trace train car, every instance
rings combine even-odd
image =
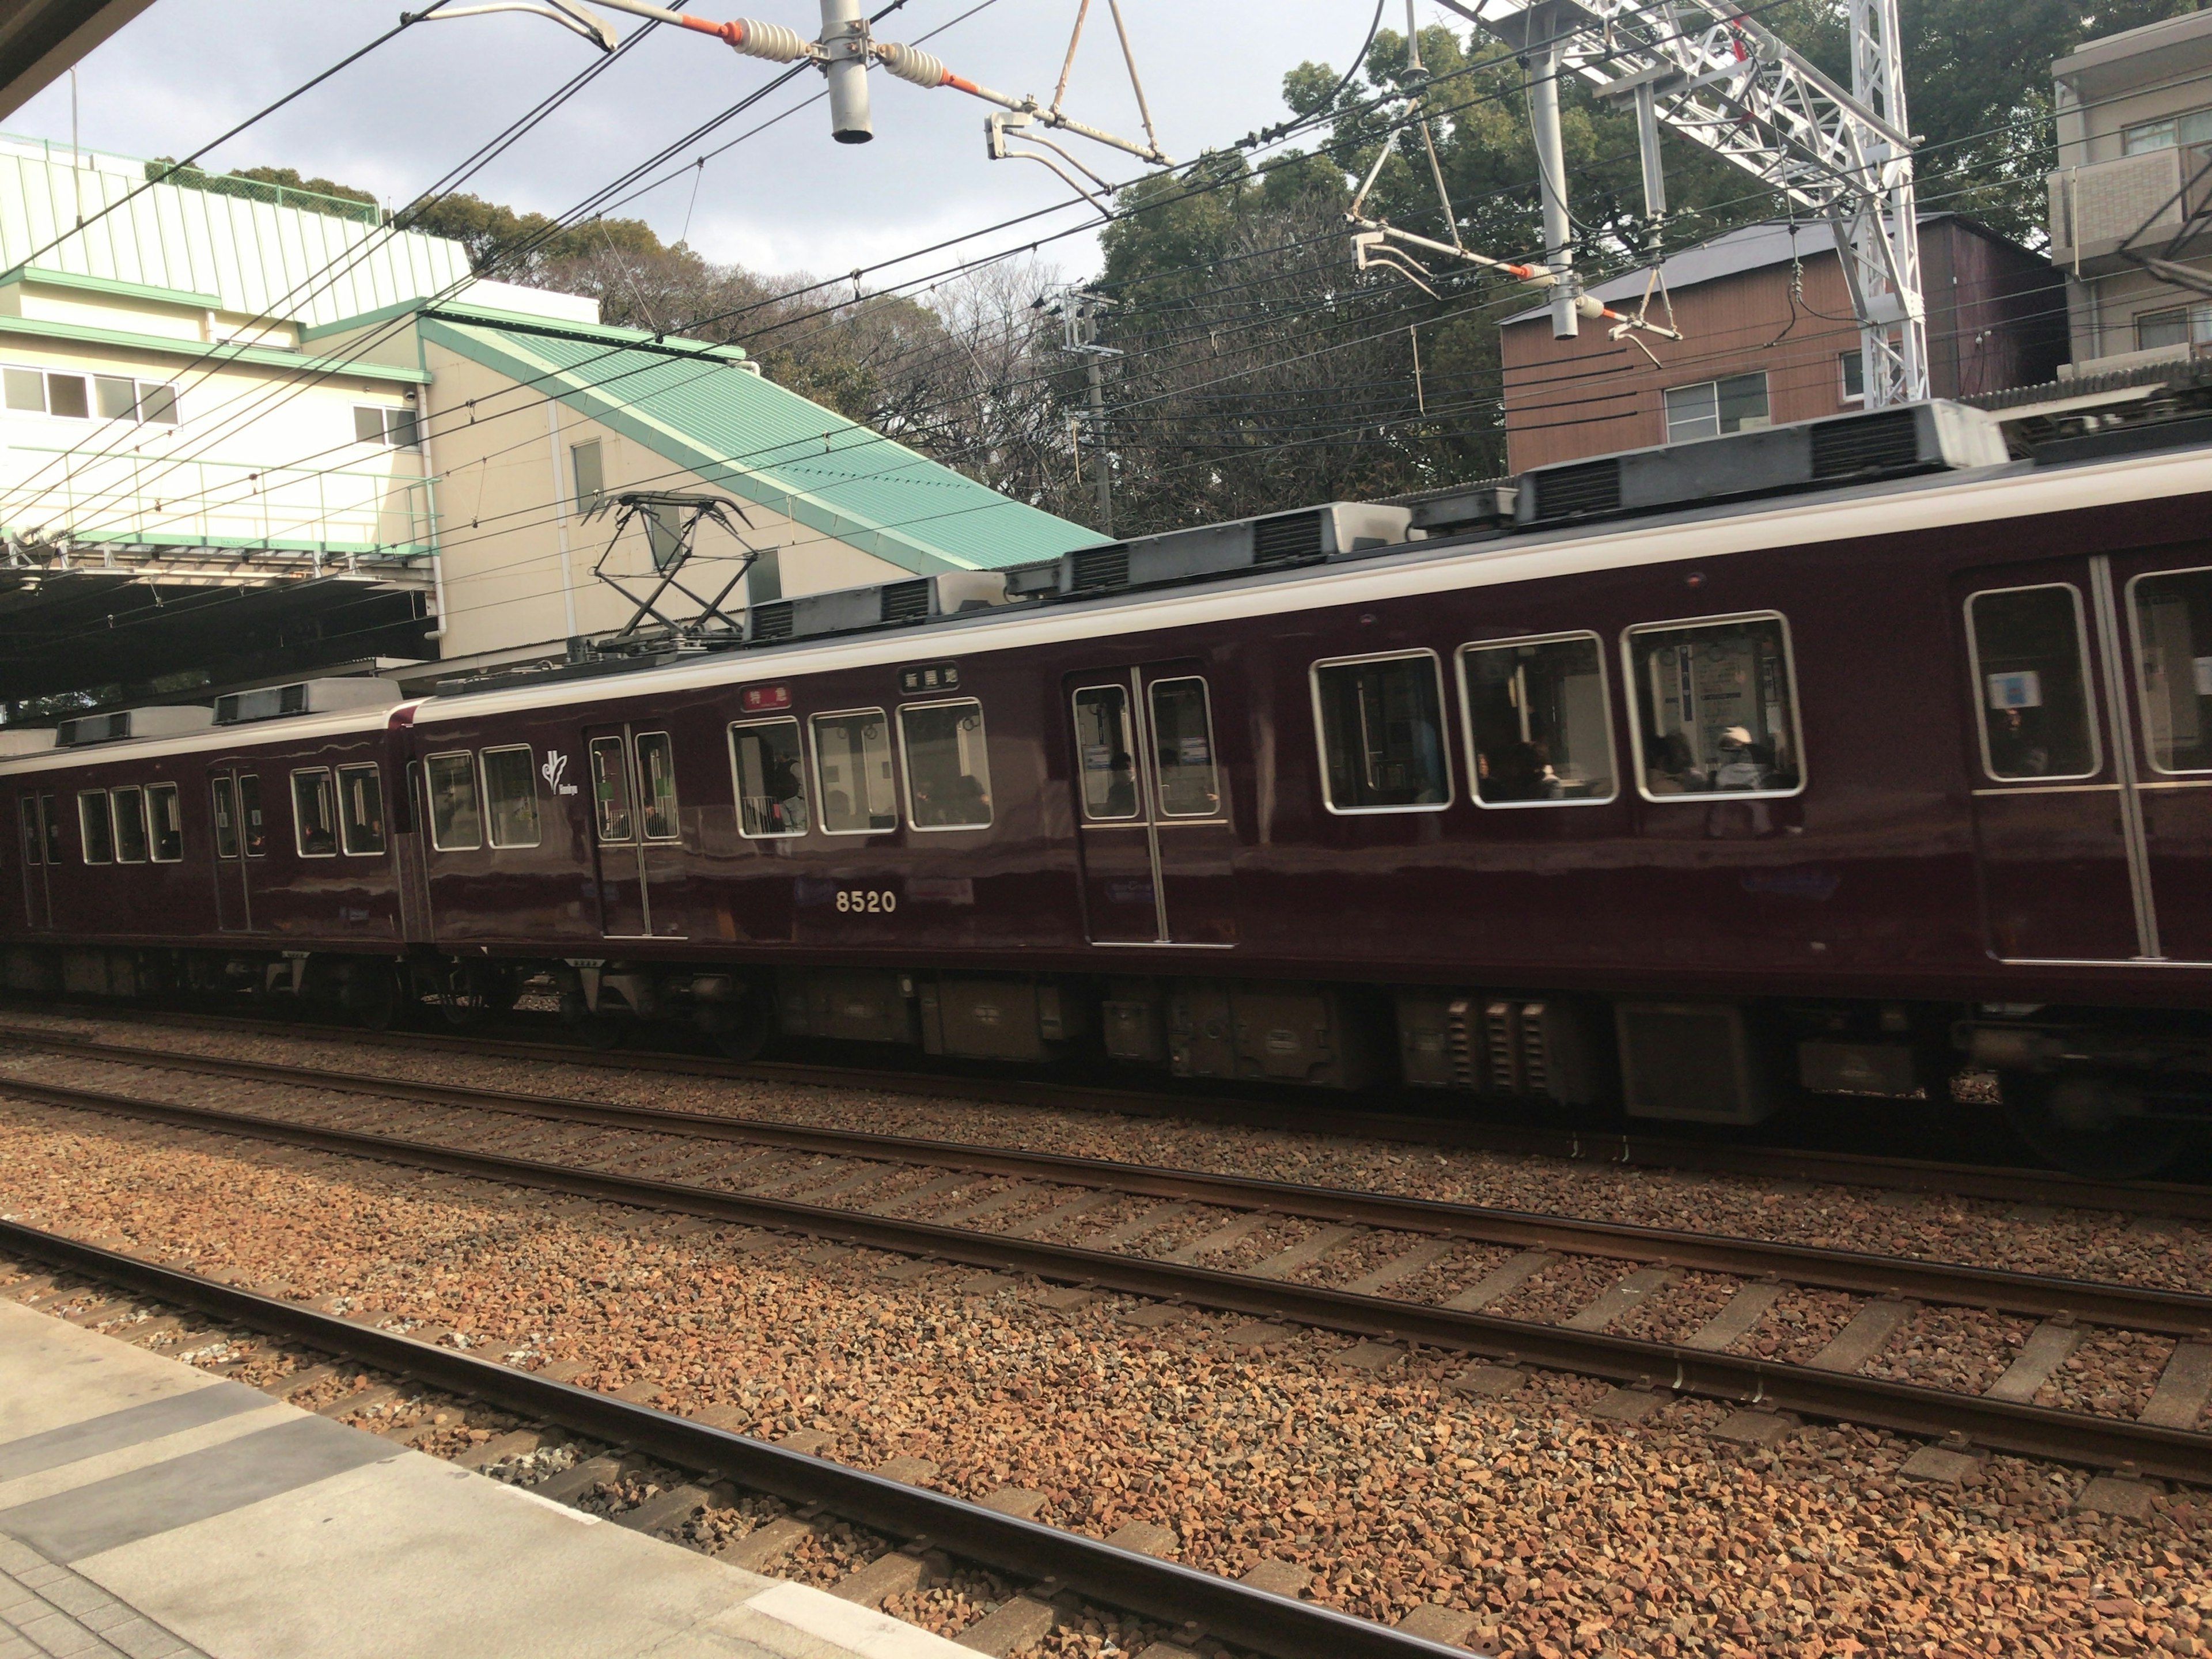
[[[680,1021],[744,1054],[778,1034],[1021,1061],[1081,1054],[1180,1075],[1355,1089],[1373,1083],[1658,1119],[1755,1123],[1791,1088],[1949,1103],[1962,1067],[1996,1072],[2013,1118],[2048,1156],[2083,1169],[2151,1168],[2175,1154],[2212,1110],[2212,447],[2188,420],[2073,438],[2014,459],[1988,416],[1929,404],[1576,463],[1407,505],[1346,504],[1089,550],[1003,575],[957,574],[757,606],[733,648],[489,677],[405,702],[364,681],[270,690],[217,708],[99,715],[0,765],[20,829],[4,897],[7,984],[120,996],[194,993],[323,999],[378,1024],[422,1001],[466,1018],[540,983],[587,1030]]]

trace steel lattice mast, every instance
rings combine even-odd
[[[1714,0],[1438,0],[1516,50],[1535,82],[1556,73],[1579,76],[1609,97],[1634,101],[1642,118],[1649,209],[1663,218],[1663,179],[1656,161],[1661,125],[1750,173],[1799,207],[1831,221],[1861,329],[1868,406],[1877,407],[1924,399],[1929,395],[1924,303],[1921,289],[1914,183],[1896,0],[1848,0],[1853,86],[1848,93],[1761,25]],[[1567,221],[1565,182],[1556,162],[1546,170],[1547,260],[1556,277],[1555,329],[1564,337],[1575,332],[1570,250],[1556,235]],[[1538,126],[1557,122],[1555,100],[1531,99]],[[1557,156],[1557,144],[1538,132],[1538,155]]]

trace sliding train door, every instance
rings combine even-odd
[[[50,932],[53,926],[49,866],[60,860],[62,841],[56,816],[58,797],[27,792],[18,797],[25,927],[31,932]]]
[[[216,909],[219,930],[242,933],[254,931],[250,877],[255,863],[266,856],[266,832],[258,775],[225,765],[211,769],[208,775],[211,814]]]
[[[667,732],[640,730],[626,725],[588,729],[584,735],[593,815],[593,854],[603,937],[609,939],[674,939],[684,936],[683,848],[678,810],[672,743]]]
[[[2133,787],[2139,858],[2157,955],[2174,962],[2212,963],[2212,557],[2200,552],[2195,559],[2170,551],[2112,560],[2118,624],[2128,648],[2123,693],[2132,707],[2129,725],[2138,750]]]
[[[1214,736],[1212,686],[1194,664],[1117,667],[1071,676],[1066,683],[1073,725],[1078,836],[1088,937],[1100,946],[1233,945],[1238,938],[1233,887],[1234,835]]]

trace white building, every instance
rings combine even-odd
[[[218,176],[148,185],[149,164],[0,139],[0,702],[204,672],[218,684],[348,664],[527,659],[627,621],[630,605],[594,575],[613,518],[584,514],[627,489],[715,495],[742,515],[744,547],[714,532],[701,539],[699,586],[749,548],[759,557],[731,605],[934,572],[1003,567],[1087,544],[1091,532],[1005,497],[763,379],[739,349],[601,326],[593,301],[472,279],[459,243],[392,228],[375,207]],[[653,571],[645,536],[611,556],[632,577]]]

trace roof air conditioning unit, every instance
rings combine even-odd
[[[1532,470],[1518,480],[1516,520],[1522,526],[1540,526],[1694,506],[1721,499],[1795,491],[1933,471],[2002,465],[2009,459],[1999,423],[1993,416],[1954,402],[1930,402],[1756,430]]]
[[[1412,527],[1432,538],[1496,529],[1515,521],[1516,491],[1512,485],[1477,484],[1436,494],[1410,504]]]
[[[402,699],[398,688],[391,682],[368,677],[324,678],[226,694],[216,699],[214,724],[228,726],[304,714],[333,713],[349,709],[389,707]]]
[[[111,742],[183,734],[208,728],[212,723],[211,710],[195,705],[147,708],[82,716],[58,722],[55,746],[70,748]]]
[[[956,571],[873,586],[828,592],[756,605],[750,609],[747,641],[755,644],[842,635],[919,623],[1002,605],[1019,596],[1010,592],[1005,573],[997,571]]]
[[[1202,526],[1072,551],[1059,561],[1059,593],[1073,594],[1152,586],[1226,576],[1317,561],[1335,554],[1376,550],[1408,541],[1412,516],[1407,507],[1337,501],[1298,512]],[[1052,591],[1024,586],[1023,591]]]

